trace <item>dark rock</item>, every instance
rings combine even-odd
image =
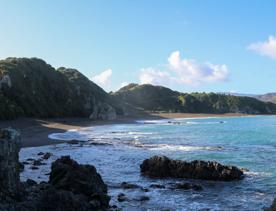
[[[151,183],[150,188],[155,188],[164,189],[166,187],[164,185],[156,184],[152,184]]]
[[[95,204],[95,201],[100,203],[94,208],[108,208],[110,198],[107,194],[107,186],[103,181],[101,177],[97,172],[94,166],[90,165],[81,165],[79,164],[68,156],[64,156],[52,163],[50,176],[49,183],[53,185],[56,189],[70,191],[76,194],[81,194],[87,197]]]
[[[142,187],[138,185],[125,182],[122,182],[121,184],[121,188],[126,189],[138,189],[138,188],[142,189]]]
[[[20,165],[18,159],[18,155],[20,148],[20,134],[16,131],[12,129],[0,129],[0,200],[1,202],[1,198],[8,194],[11,195],[16,195],[19,191],[20,181],[19,177],[20,169]]]
[[[109,211],[120,211],[121,209],[116,206],[116,205],[112,205],[109,207]]]
[[[23,163],[24,162],[19,162],[19,166],[20,172],[23,172],[25,167]]]
[[[67,211],[82,210],[80,211],[93,210],[100,210],[98,209],[93,209],[91,206],[87,197],[81,194],[74,194],[72,191],[58,190],[51,185],[46,183],[43,183],[36,186],[31,187],[28,191],[28,197],[23,202],[19,204],[20,210],[33,210],[33,211],[37,210],[48,211],[48,210],[55,211],[65,210]]]
[[[38,184],[33,180],[31,179],[27,179],[25,183],[29,186],[33,186]]]
[[[42,152],[40,152],[36,155],[41,156],[45,154]]]
[[[69,144],[74,145],[76,145],[80,143],[80,141],[78,140],[71,140],[66,142]]]
[[[25,161],[22,162],[23,165],[26,165],[31,164],[29,162]]]
[[[265,208],[264,211],[276,211],[276,198],[275,198],[272,203],[272,204],[269,208]]]
[[[28,158],[27,161],[34,161],[36,160],[32,158]]]
[[[42,159],[47,160],[54,154],[48,152],[43,155]]]
[[[140,201],[147,201],[151,199],[147,196],[142,196],[137,200]]]
[[[33,161],[33,166],[37,166],[46,165],[45,163],[41,162],[41,160],[37,160]]]
[[[196,191],[200,191],[203,190],[202,186],[197,184],[187,183],[180,183],[176,184],[174,188],[176,189],[191,190],[191,189]]]
[[[35,170],[40,169],[36,166],[31,166],[30,169]]]
[[[234,166],[227,166],[219,164],[221,163],[208,161],[208,162],[196,160],[191,162],[189,162],[178,160],[172,160],[164,156],[154,156],[150,158],[145,160],[141,163],[140,168],[142,174],[154,178],[165,178],[169,177],[180,178],[187,178],[196,179],[211,180],[228,181],[240,179],[243,179],[244,175],[242,171],[238,168]]]
[[[120,202],[126,201],[127,199],[125,195],[126,194],[121,193],[119,194],[118,195],[117,200]]]

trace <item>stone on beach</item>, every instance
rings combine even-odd
[[[150,158],[145,160],[140,166],[140,170],[142,174],[153,178],[165,178],[169,177],[178,178],[201,179],[204,180],[225,181],[238,180],[243,179],[244,175],[242,170],[234,166],[229,166],[221,165],[220,163],[212,161],[203,161],[197,160],[190,162],[183,161],[179,160],[172,160],[165,156],[154,156]]]

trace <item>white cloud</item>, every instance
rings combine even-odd
[[[130,83],[128,82],[123,82],[120,84],[120,88],[121,88],[128,85]]]
[[[276,59],[276,37],[272,36],[269,36],[267,41],[254,43],[250,44],[248,47],[249,50],[252,50],[256,52],[261,55],[267,56],[273,59]]]
[[[110,83],[110,78],[112,74],[112,69],[108,69],[104,71],[99,74],[94,76],[93,78],[92,76],[92,81],[93,81],[97,84],[101,86],[108,86]]]
[[[140,77],[139,77],[141,85],[142,84],[146,84],[163,85],[167,85],[174,79],[168,72],[164,71],[157,70],[153,68],[145,68],[141,69]]]
[[[203,64],[199,64],[196,60],[190,59],[181,59],[179,50],[174,52],[172,52],[168,59],[168,71],[162,71],[157,69],[151,68],[147,68],[141,69],[140,78],[140,83],[144,84],[147,83],[158,85],[168,85],[174,83],[189,85],[193,85],[194,86],[209,82],[215,82],[224,81],[228,80],[229,72],[226,65],[216,65],[208,62]]]

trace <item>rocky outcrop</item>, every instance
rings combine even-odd
[[[197,160],[190,162],[183,161],[179,160],[172,160],[164,156],[154,156],[150,158],[145,160],[140,166],[141,173],[144,175],[155,178],[164,178],[168,177],[181,178],[200,179],[205,180],[226,181],[237,180],[242,179],[244,175],[242,171],[238,168],[234,166],[228,166],[222,165],[217,162],[212,162],[208,161],[208,162]]]
[[[116,112],[114,108],[108,104],[107,103],[103,103],[101,104],[95,105],[93,109],[94,110],[92,114],[90,115],[90,119],[93,120],[112,120],[116,119]]]
[[[94,209],[99,208],[107,208],[110,200],[107,194],[107,187],[103,181],[101,177],[97,172],[95,167],[91,165],[81,165],[79,164],[68,156],[64,156],[57,160],[52,164],[49,182],[52,185],[57,189],[60,190],[70,191],[76,194],[82,195],[88,199],[91,205],[93,203]]]
[[[3,201],[6,197],[17,197],[17,194],[20,190],[20,181],[19,176],[20,168],[20,164],[18,160],[18,155],[20,147],[20,136],[18,132],[12,129],[1,129],[0,132],[0,197]]]
[[[81,165],[67,156],[62,157],[54,162],[51,167],[50,179],[49,182],[43,182],[39,184],[31,180],[21,183],[19,176],[19,167],[18,154],[20,147],[20,136],[15,130],[9,129],[0,130],[0,211],[13,211],[17,210],[24,211],[44,211],[48,210],[55,211],[66,210],[66,211],[107,210],[109,206],[109,202],[110,198],[107,194],[107,187],[100,176],[93,165]]]

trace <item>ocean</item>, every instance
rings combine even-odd
[[[154,120],[141,120],[131,124],[119,124],[89,127],[78,130],[71,130],[64,133],[49,134],[54,143],[56,139],[69,140],[75,139],[84,141],[74,146],[66,143],[40,147],[24,148],[20,150],[20,160],[24,161],[28,158],[39,158],[38,152],[50,152],[54,154],[46,163],[37,170],[31,170],[29,166],[25,166],[25,170],[21,174],[22,181],[29,178],[39,181],[47,180],[51,162],[63,155],[69,155],[78,162],[84,164],[91,164],[95,166],[108,186],[111,201],[110,205],[116,205],[124,210],[261,210],[265,207],[270,205],[276,194],[276,116],[248,116],[244,117],[206,118],[191,118]],[[217,161],[223,164],[236,166],[247,169],[244,180],[229,182],[225,182],[179,179],[151,179],[140,175],[140,164],[147,158],[154,155],[165,155],[172,159],[189,160],[204,160]],[[177,182],[191,182],[202,185],[203,191],[185,190],[176,190],[168,187]],[[137,184],[150,190],[146,192],[139,189],[132,189],[124,190],[119,187],[122,182]],[[131,200],[124,202],[117,202],[118,193],[123,193]],[[150,188],[151,183],[165,185],[165,189]],[[136,199],[142,196],[148,196],[151,200],[142,202]]]

